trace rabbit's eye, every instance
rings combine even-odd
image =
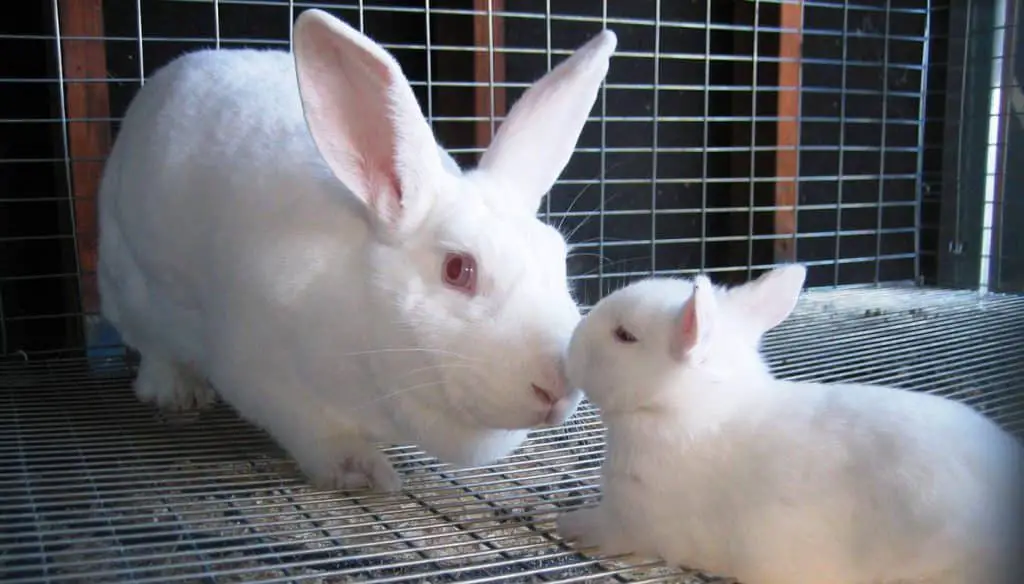
[[[469,254],[463,253],[450,252],[446,255],[443,266],[442,275],[445,283],[451,287],[468,294],[474,294],[476,290],[477,272],[477,267],[475,258]]]
[[[617,341],[627,344],[634,343],[638,341],[636,337],[622,326],[620,324],[614,331],[614,335]]]

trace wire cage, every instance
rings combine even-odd
[[[648,560],[583,554],[560,540],[552,529],[555,512],[594,499],[603,443],[601,420],[587,403],[566,426],[536,432],[519,451],[489,468],[457,469],[438,463],[410,444],[388,451],[407,479],[403,493],[389,496],[315,490],[271,441],[222,405],[194,420],[164,419],[131,394],[132,355],[97,314],[95,195],[103,164],[129,99],[152,72],[185,51],[214,46],[288,48],[296,14],[309,7],[323,8],[365,31],[398,57],[440,142],[469,167],[522,90],[600,28],[615,29],[620,45],[572,160],[545,201],[541,215],[571,239],[570,276],[584,307],[637,277],[706,273],[721,283],[741,283],[782,261],[808,265],[808,289],[793,317],[768,335],[764,349],[778,375],[792,379],[877,382],[948,395],[977,407],[1014,432],[1024,432],[1024,245],[1008,226],[1024,217],[1022,153],[1024,146],[1024,64],[1015,60],[1023,11],[1019,0],[824,0],[677,1],[510,0],[48,0],[10,5],[0,24],[0,131],[0,466],[0,579],[6,582],[342,582],[727,581]]]

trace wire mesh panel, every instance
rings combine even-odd
[[[552,524],[558,511],[596,500],[598,467],[603,453],[603,429],[593,409],[587,405],[568,426],[537,432],[525,446],[492,467],[459,470],[440,464],[413,447],[391,448],[390,455],[408,482],[404,492],[391,496],[312,490],[287,458],[263,435],[222,407],[195,417],[163,419],[134,398],[127,369],[99,380],[78,360],[6,365],[0,369],[0,577],[9,583],[54,582],[571,582],[729,582],[641,558],[604,556],[577,551],[557,538]],[[766,350],[774,369],[788,379],[875,382],[940,393],[971,403],[1016,433],[1024,432],[1024,394],[1020,390],[1024,351],[1005,350],[1024,343],[1024,297],[993,297],[980,303],[975,293],[889,289],[808,292],[794,316],[767,337]]]
[[[991,253],[994,265],[993,290],[1024,292],[1024,243],[1011,226],[1020,224],[1024,219],[1024,198],[1019,194],[1024,183],[1023,166],[1012,162],[1024,159],[1024,65],[1023,52],[1024,42],[1024,10],[1019,2],[1006,2],[1001,38],[997,38],[993,67],[1000,73],[996,84],[1001,91],[994,118],[998,122],[1000,131],[994,145],[1003,147],[996,157],[999,164],[994,169],[993,186],[999,185],[993,201],[995,218],[993,222],[994,241]]]
[[[982,251],[983,259],[992,267],[981,270],[985,277],[984,284],[1000,291],[1012,290],[1018,292],[1024,290],[1024,248],[1009,226],[1020,222],[1024,215],[1021,196],[1009,194],[1019,191],[1021,183],[1020,169],[1012,161],[1021,160],[1021,148],[1024,137],[1024,96],[1021,81],[1024,76],[1024,65],[1016,57],[1023,41],[1019,32],[1024,18],[1019,5],[1005,1],[996,3],[995,10],[999,17],[994,27],[992,57],[992,86],[995,90],[990,105],[990,128],[994,136],[988,140],[988,149],[991,158],[995,158],[989,166],[991,196],[986,197],[985,209],[992,221],[983,222],[983,241],[991,242]]]
[[[20,56],[0,63],[0,356],[0,579],[13,582],[328,581],[638,581],[715,582],[714,578],[652,563],[584,554],[558,540],[551,523],[557,510],[596,498],[604,429],[589,405],[568,426],[538,432],[519,452],[489,468],[457,470],[438,463],[410,445],[390,450],[409,487],[394,497],[313,490],[269,440],[223,407],[193,420],[167,419],[137,402],[128,386],[133,374],[116,334],[97,317],[95,196],[102,167],[127,105],[148,76],[184,52],[206,47],[289,48],[295,16],[311,7],[323,8],[368,33],[397,57],[441,143],[469,168],[525,88],[601,28],[614,28],[620,43],[574,156],[540,210],[573,244],[569,271],[583,307],[637,277],[708,272],[718,282],[741,282],[778,263],[796,261],[809,265],[809,286],[882,285],[848,290],[810,292],[791,321],[769,335],[767,350],[779,375],[794,379],[880,382],[950,395],[974,405],[1014,431],[1024,431],[1021,378],[1024,332],[1024,302],[1019,298],[901,286],[905,283],[1024,291],[1021,244],[1010,226],[1022,211],[1014,156],[1023,143],[1017,30],[1022,14],[1015,0],[961,3],[938,0],[777,1],[403,0],[298,2],[286,0],[50,0],[25,4],[23,16],[0,20],[1,54]]]
[[[1019,0],[1000,0],[982,3],[934,2],[928,84],[930,107],[926,129],[922,231],[922,246],[935,254],[933,270],[931,257],[925,273],[927,282],[945,286],[976,287],[982,290],[1022,292],[1019,245],[1011,227],[1021,214],[1019,170],[1014,162],[1021,136],[1020,63],[1017,56],[1021,7]]]
[[[3,36],[10,51],[51,57],[20,76],[15,70],[5,82],[37,93],[38,99],[21,100],[3,115],[5,126],[32,139],[17,142],[2,156],[9,187],[3,197],[10,223],[2,232],[8,266],[3,272],[3,352],[38,352],[117,342],[106,328],[79,315],[96,313],[95,193],[104,160],[128,102],[148,75],[184,52],[205,47],[288,48],[295,15],[311,6],[323,8],[361,28],[393,52],[412,81],[419,101],[441,141],[464,166],[471,166],[510,106],[530,83],[601,28],[612,27],[621,39],[607,79],[572,160],[543,206],[546,220],[561,227],[576,247],[569,266],[584,306],[630,279],[655,273],[670,275],[706,271],[727,282],[743,281],[776,262],[797,260],[810,266],[810,286],[916,280],[934,270],[935,247],[918,246],[926,111],[943,112],[941,105],[928,109],[926,64],[932,59],[928,33],[932,12],[925,1],[840,3],[822,2],[620,2],[512,0],[368,2],[292,2],[285,0],[52,0],[36,28],[14,29]]]

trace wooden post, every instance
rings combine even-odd
[[[775,234],[780,237],[775,240],[774,253],[776,262],[791,262],[796,260],[796,208],[798,188],[798,151],[800,128],[800,84],[803,0],[793,0],[781,4],[780,57],[778,83],[779,87],[778,108],[777,143],[775,205]]]
[[[83,342],[86,356],[102,358],[92,364],[102,364],[104,358],[119,355],[117,334],[99,318],[99,297],[96,272],[98,253],[97,194],[105,161],[111,147],[110,109],[107,81],[108,72],[105,45],[102,0],[59,0],[60,51],[64,84],[68,168],[72,203],[78,272],[78,298],[82,316],[77,337]]]
[[[67,124],[68,153],[70,160],[71,183],[80,283],[79,293],[83,312],[88,313],[98,312],[99,300],[96,283],[97,237],[96,195],[102,174],[103,165],[111,144],[109,98],[107,84],[103,81],[107,76],[102,0],[59,0],[60,15],[61,49],[65,87],[65,114],[69,120]]]
[[[498,51],[493,52],[493,59],[489,48],[498,49],[504,45],[504,24],[502,16],[494,14],[504,9],[505,0],[474,0],[474,44],[476,49],[474,53],[475,107],[475,116],[483,119],[476,122],[475,142],[477,147],[485,149],[492,139],[491,127],[492,99],[493,94],[493,117],[504,117],[506,109],[506,88],[497,85],[505,81],[505,54]],[[494,86],[489,85],[493,78]]]

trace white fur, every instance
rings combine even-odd
[[[581,393],[565,385],[562,356],[579,314],[567,286],[564,237],[535,218],[537,207],[571,153],[607,68],[617,38],[606,30],[541,79],[559,92],[527,92],[496,136],[493,147],[505,149],[506,126],[548,158],[516,160],[515,147],[500,155],[502,172],[480,169],[463,173],[436,142],[395,59],[368,38],[323,11],[307,9],[295,23],[295,51],[205,50],[183,55],[153,75],[131,103],[104,173],[100,194],[99,280],[103,313],[143,357],[135,392],[143,399],[176,409],[207,405],[217,393],[245,417],[268,431],[295,459],[316,484],[328,487],[398,489],[402,482],[375,443],[415,443],[447,462],[469,465],[492,462],[516,448],[534,426],[561,423],[575,412]],[[471,252],[479,263],[478,295],[471,297],[442,284],[443,257],[450,251]],[[530,384],[546,387],[557,401],[541,400]],[[570,101],[583,115],[560,119]]]
[[[557,520],[561,536],[607,553],[634,553],[738,579],[742,584],[874,584],[904,582],[975,584],[999,582],[1020,549],[1016,534],[1022,453],[1020,444],[985,416],[961,403],[928,394],[869,385],[797,383],[774,379],[758,350],[762,335],[791,313],[806,277],[802,266],[787,266],[770,272],[753,282],[729,289],[713,287],[707,279],[648,279],[609,294],[579,323],[570,344],[567,367],[570,384],[581,388],[600,410],[607,427],[607,451],[601,474],[603,497],[598,507],[572,511]],[[621,325],[639,340],[633,344],[618,343],[612,332]]]

